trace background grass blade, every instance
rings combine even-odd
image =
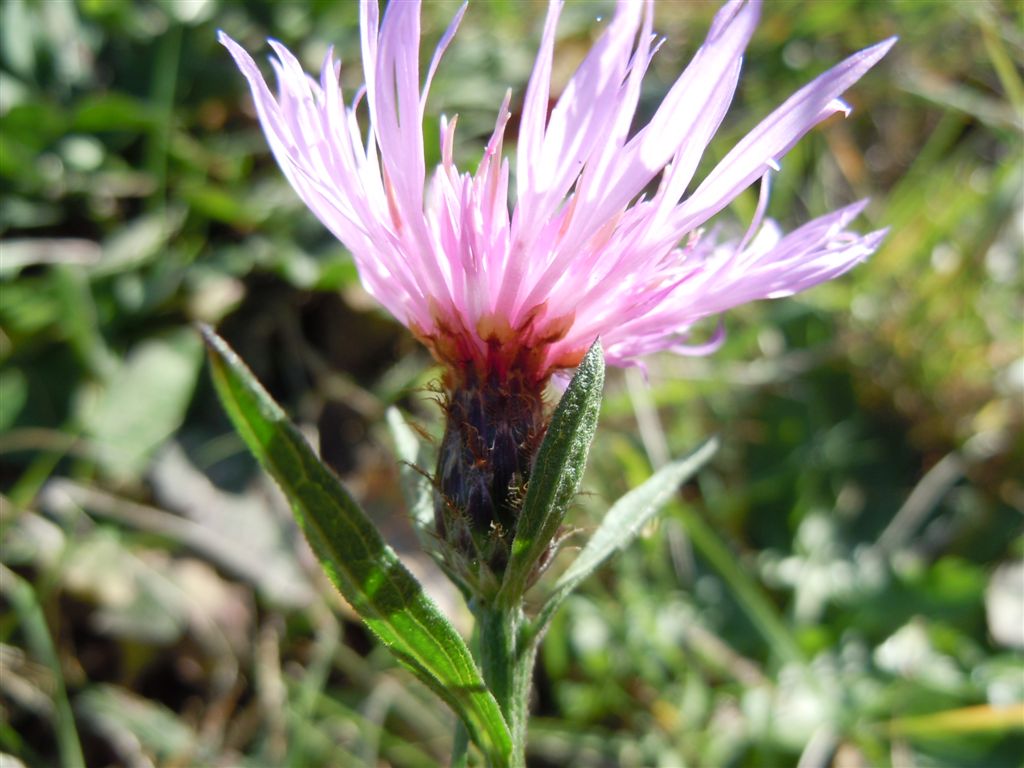
[[[660,510],[682,483],[698,471],[718,450],[718,440],[712,437],[685,458],[670,463],[660,469],[641,485],[620,498],[610,509],[579,555],[557,581],[553,592],[534,621],[532,633],[539,640],[561,603],[575,588],[616,551],[628,545]]]
[[[72,710],[68,698],[59,656],[55,647],[44,615],[31,584],[13,571],[0,563],[0,592],[12,605],[27,637],[27,644],[39,661],[44,664],[52,675],[55,736],[62,764],[71,768],[84,768],[85,763]]]
[[[1015,703],[1002,706],[986,704],[941,711],[929,714],[895,718],[884,724],[891,734],[902,737],[917,736],[939,739],[951,739],[962,738],[965,734],[980,733],[997,733],[1011,731],[1024,732],[1024,703]]]
[[[521,516],[518,522],[509,563],[498,599],[503,605],[514,605],[527,587],[531,573],[560,526],[568,506],[578,490],[586,465],[589,449],[595,433],[600,409],[604,379],[604,361],[600,341],[595,341],[578,368],[554,413],[533,468]]]
[[[777,658],[784,662],[800,666],[806,663],[805,655],[795,637],[761,585],[749,575],[735,555],[717,533],[696,511],[683,506],[678,513],[695,548],[708,562],[729,587],[732,594],[751,622],[768,644]]]
[[[494,764],[504,764],[511,749],[509,733],[494,697],[488,692],[465,643],[380,535],[376,528],[332,473],[319,460],[303,437],[223,340],[204,327],[215,386],[234,425],[263,467],[274,477],[290,501],[296,518],[332,582],[393,654],[450,705],[466,725],[473,738]]]

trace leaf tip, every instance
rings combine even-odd
[[[221,336],[209,325],[205,323],[197,322],[194,326],[201,337],[206,349],[209,360],[215,370],[225,365],[230,367],[232,363],[237,361],[237,357]]]
[[[216,348],[219,338],[213,329],[209,324],[201,322],[197,322],[192,325],[199,334],[207,348],[211,350]]]

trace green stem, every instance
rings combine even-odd
[[[506,609],[493,605],[479,607],[477,613],[479,640],[480,661],[484,679],[502,711],[511,732],[513,748],[510,764],[511,768],[524,768],[528,705],[532,679],[532,670],[535,654],[523,641],[523,616],[521,608]]]

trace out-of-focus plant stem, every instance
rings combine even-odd
[[[30,583],[5,566],[0,565],[0,591],[10,602],[16,611],[27,636],[28,645],[38,659],[48,667],[52,677],[54,689],[53,693],[55,734],[62,765],[72,768],[84,768],[85,764],[71,706],[67,694],[59,657],[51,637],[43,612]]]

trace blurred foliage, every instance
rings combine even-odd
[[[270,159],[242,79],[214,38],[220,27],[257,52],[271,35],[293,47],[313,71],[330,43],[342,53],[348,93],[361,83],[355,3],[207,0],[5,0],[0,9],[0,484],[1,491],[0,750],[16,765],[227,765],[434,765],[450,750],[451,718],[371,641],[319,575],[276,492],[258,472],[225,421],[204,374],[193,321],[214,322],[280,402],[285,402],[449,612],[465,620],[465,609],[420,552],[402,514],[382,419],[386,405],[400,402],[436,435],[440,417],[429,392],[437,370],[404,331],[366,299],[347,254],[303,208]],[[565,605],[547,639],[539,666],[531,765],[788,765],[1011,766],[1024,755],[1024,554],[1022,276],[1024,189],[1024,13],[1016,2],[770,2],[750,49],[737,103],[707,159],[708,165],[784,97],[843,55],[894,33],[902,42],[849,96],[854,115],[815,131],[784,160],[769,212],[789,226],[863,195],[874,199],[862,227],[891,226],[884,249],[849,276],[797,299],[746,307],[727,317],[730,341],[713,359],[652,359],[646,382],[634,372],[612,376],[587,486],[572,522],[586,531],[614,498],[713,431],[723,435],[723,452],[642,543],[616,559]],[[473,4],[434,84],[427,153],[436,153],[436,114],[458,112],[460,162],[475,163],[507,86],[521,99],[544,6],[506,1]],[[649,115],[706,30],[714,4],[663,3],[656,24],[666,39],[646,83],[640,111]],[[566,7],[554,75],[564,81],[599,29],[609,7],[582,3]],[[440,1],[426,7],[425,35],[435,40],[458,5]],[[755,204],[748,195],[733,206],[740,221]]]

